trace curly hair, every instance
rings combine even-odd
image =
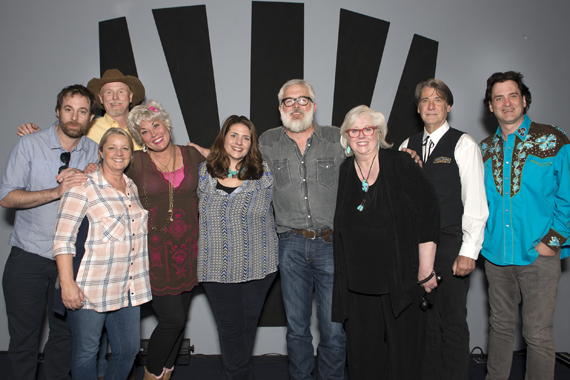
[[[208,172],[212,177],[222,179],[228,177],[228,169],[230,165],[230,158],[224,147],[225,143],[225,139],[232,125],[239,124],[245,125],[249,130],[251,134],[251,143],[250,148],[245,157],[237,164],[236,168],[238,172],[237,178],[241,180],[257,180],[261,178],[264,172],[262,155],[259,149],[257,133],[254,125],[247,117],[243,116],[232,115],[225,120],[219,133],[211,148],[210,153],[206,159],[206,163]]]
[[[133,108],[130,112],[127,118],[127,125],[132,136],[137,143],[142,146],[144,143],[140,134],[140,125],[142,121],[151,121],[156,120],[162,122],[169,130],[172,134],[172,123],[169,114],[159,102],[155,100],[149,100],[149,101]]]

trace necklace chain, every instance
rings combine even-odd
[[[355,156],[355,161],[360,172],[362,179],[363,177],[362,184],[362,189],[364,192],[364,196],[360,205],[357,207],[358,211],[362,211],[364,207],[364,205],[366,201],[366,197],[369,187],[368,179],[370,177],[374,162],[377,156],[377,154],[376,154],[373,159],[369,169],[368,175],[365,179],[362,170]]]
[[[176,183],[176,148],[174,144],[172,144],[173,150],[172,154],[167,164],[163,165],[156,156],[155,158],[165,169],[165,173],[171,173],[172,177],[169,176],[168,180],[169,188],[169,216],[167,220],[165,225],[161,228],[157,228],[153,225],[151,220],[149,218],[149,224],[152,229],[158,231],[165,230],[168,225],[173,222],[174,200],[174,183]],[[146,169],[143,169],[144,172],[143,185],[145,208],[149,211],[148,201],[147,184]],[[173,161],[172,171],[168,170],[168,165],[172,159]],[[148,151],[149,161],[155,162],[151,155]],[[149,162],[147,162],[147,167],[150,171],[150,168]]]

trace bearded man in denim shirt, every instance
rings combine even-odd
[[[488,369],[487,380],[508,379],[510,372],[513,353],[513,344],[518,315],[519,305],[522,301],[522,332],[527,345],[526,380],[554,379],[555,349],[553,334],[553,319],[557,290],[561,272],[560,259],[570,256],[570,248],[568,244],[570,211],[570,150],[569,139],[560,128],[533,122],[525,115],[531,103],[531,93],[522,80],[523,74],[511,72],[495,73],[487,81],[487,88],[484,102],[499,123],[498,131],[481,142],[481,147],[485,171],[485,186],[489,209],[489,217],[485,232],[482,254],[486,259],[485,266],[489,287],[490,316]]]
[[[279,106],[283,126],[269,130],[260,137],[259,144],[263,157],[268,163],[274,176],[275,184],[273,200],[279,243],[279,264],[283,297],[287,321],[287,340],[291,380],[304,380],[313,379],[314,359],[310,321],[312,310],[312,294],[314,288],[317,301],[317,316],[319,320],[320,340],[318,347],[318,379],[344,379],[345,353],[345,337],[342,323],[331,322],[333,276],[334,272],[332,232],[338,182],[339,167],[345,157],[341,147],[339,129],[331,126],[320,126],[312,119],[317,106],[313,87],[302,79],[293,79],[284,84],[278,94]]]

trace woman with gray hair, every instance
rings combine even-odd
[[[392,144],[386,143],[387,128],[384,115],[361,104],[349,111],[341,128],[341,144],[348,158],[340,167],[338,192],[334,224],[334,254],[333,321],[345,323],[350,379],[382,379],[415,380],[419,378],[424,348],[423,333],[426,319],[419,305],[423,292],[431,292],[437,285],[433,271],[436,243],[439,239],[439,205],[431,183],[409,154],[388,149]]]
[[[158,101],[151,100],[144,104],[134,107],[128,116],[127,124],[134,139],[143,146],[142,150],[135,152],[130,167],[126,173],[138,186],[142,205],[149,211],[148,229],[149,233],[148,245],[149,249],[150,277],[153,299],[151,304],[158,318],[158,323],[149,340],[144,379],[169,379],[182,339],[190,302],[190,292],[197,284],[196,265],[198,230],[198,200],[196,191],[198,182],[198,166],[205,159],[195,148],[175,145],[172,141],[172,123],[169,115]]]

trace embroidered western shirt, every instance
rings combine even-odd
[[[58,211],[53,248],[54,256],[65,254],[75,255],[75,243],[79,227],[85,215],[89,221],[89,230],[85,246],[85,252],[75,281],[84,294],[86,299],[84,308],[102,312],[112,311],[128,306],[130,295],[131,305],[136,306],[148,302],[152,298],[149,277],[149,268],[147,236],[148,211],[143,208],[139,200],[137,188],[133,181],[125,176],[126,184],[126,193],[119,192],[106,181],[101,172],[97,169],[83,185],[70,188],[62,197]]]
[[[528,265],[534,262],[539,255],[534,247],[541,241],[554,249],[562,248],[561,259],[570,255],[570,247],[566,243],[570,233],[570,150],[569,139],[563,131],[557,127],[534,123],[525,115],[521,126],[505,140],[501,135],[501,128],[480,143],[485,169],[485,184],[490,214],[486,228],[482,252],[483,256],[496,265]]]

